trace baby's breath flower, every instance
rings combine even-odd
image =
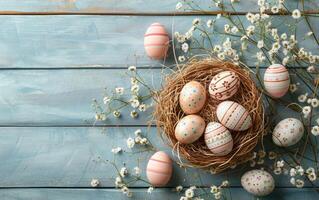
[[[235,34],[239,31],[237,27],[235,26],[231,28],[231,32],[234,34]]]
[[[291,179],[290,177],[290,182],[292,185],[296,185],[296,181],[294,177],[292,177]]]
[[[180,10],[183,6],[184,5],[180,2],[179,1],[176,5],[176,10]]]
[[[92,179],[90,184],[92,187],[96,187],[99,186],[100,183],[98,179]]]
[[[134,194],[130,191],[129,191],[126,193],[127,197],[131,198],[133,195]]]
[[[124,91],[124,88],[122,87],[117,87],[116,89],[115,87],[115,92],[120,95],[123,95]]]
[[[214,194],[214,198],[217,199],[217,200],[221,198],[221,192],[218,192]]]
[[[315,169],[312,167],[310,167],[306,169],[306,173],[309,174],[311,173],[315,173]]]
[[[211,191],[209,192],[213,193],[213,194],[218,192],[219,190],[220,189],[216,186],[215,185],[211,186]]]
[[[179,62],[185,62],[186,59],[185,56],[179,56],[178,58]]]
[[[140,136],[142,134],[142,130],[140,129],[138,129],[134,132],[135,136]]]
[[[103,99],[103,103],[106,104],[109,102],[110,102],[111,99],[108,97],[106,95]]]
[[[299,96],[298,97],[298,101],[302,103],[307,101],[308,93],[304,93],[306,94],[303,94]]]
[[[288,38],[286,33],[282,33],[284,34],[281,34],[281,38],[282,40],[286,40]]]
[[[134,77],[132,77],[131,80],[131,85],[137,85],[138,84],[138,80]]]
[[[317,125],[315,126],[313,126],[311,130],[311,132],[314,136],[318,136],[319,134],[319,126]]]
[[[120,111],[116,111],[118,110],[114,111],[113,112],[113,116],[117,118],[119,118],[121,115]]]
[[[208,28],[212,27],[214,23],[213,20],[208,20],[206,23],[206,24]]]
[[[135,175],[139,177],[141,174],[141,169],[140,168],[136,166],[135,168],[134,166],[134,170],[133,168]]]
[[[216,52],[220,52],[222,49],[223,48],[219,45],[215,45],[213,51]]]
[[[308,179],[313,182],[316,181],[317,177],[315,173],[314,172],[312,173],[307,174]]]
[[[134,98],[130,100],[131,105],[134,109],[135,108],[139,107],[140,103],[138,99],[136,98]]]
[[[128,169],[126,167],[122,167],[120,170],[120,176],[123,178],[127,176],[128,174]]]
[[[187,43],[183,43],[182,46],[182,51],[184,51],[186,53],[188,50],[189,49],[189,45]]]
[[[117,154],[121,152],[122,150],[122,148],[120,147],[115,147],[117,148],[112,148],[111,152],[115,154]]]
[[[193,198],[194,197],[194,193],[193,189],[190,189],[190,188],[185,191],[185,196],[188,198]]]
[[[271,160],[275,159],[276,157],[277,159],[277,153],[276,152],[270,151],[268,155],[268,158]]]
[[[304,170],[302,166],[298,165],[299,166],[296,166],[297,173],[302,176],[303,174],[304,176]]]
[[[277,167],[275,167],[273,171],[275,175],[280,175],[282,173],[282,169]]]
[[[291,168],[289,173],[291,177],[292,175],[292,177],[296,176],[297,173],[295,168]]]
[[[224,53],[220,53],[217,55],[219,59],[224,60],[225,58],[225,54]]]
[[[147,108],[146,104],[142,103],[143,104],[140,104],[138,109],[140,110],[138,111],[145,112]]]
[[[300,179],[297,179],[296,182],[295,186],[298,188],[300,188],[304,187],[304,181]]]
[[[297,89],[297,85],[295,84],[290,84],[289,89],[291,93],[294,93]]]
[[[311,107],[309,106],[305,106],[302,108],[302,112],[304,116],[304,118],[307,118],[309,115],[311,111]]]
[[[316,68],[312,65],[307,68],[307,72],[312,73],[316,72]]]
[[[221,187],[228,187],[229,185],[229,181],[228,180],[224,180],[221,185]]]
[[[311,98],[311,106],[315,108],[319,106],[319,100],[317,98],[313,98],[312,100]]]
[[[136,85],[132,85],[131,90],[131,92],[136,93],[138,93],[139,89],[139,85],[135,84]]]
[[[194,25],[192,26],[196,26],[200,23],[200,19],[199,18],[195,18],[192,23]]]
[[[131,149],[132,148],[133,148],[135,144],[135,140],[132,138],[128,138],[127,141],[127,147]]]
[[[181,192],[183,190],[183,186],[180,185],[175,188],[177,192]]]
[[[258,0],[258,6],[264,6],[265,2],[265,0]]]
[[[125,186],[121,188],[121,190],[123,194],[127,194],[129,191],[129,189]]]
[[[136,66],[129,66],[128,69],[129,71],[134,72],[136,71]]]
[[[122,178],[118,176],[117,178],[116,176],[115,183],[116,188],[117,187],[121,187],[123,185],[122,180]]]
[[[148,188],[147,193],[151,194],[154,189],[152,186]]]
[[[263,40],[259,40],[257,44],[257,47],[260,49],[264,47],[264,41]]]
[[[250,167],[254,167],[256,165],[256,161],[255,160],[251,160],[249,161],[250,163]]]
[[[224,27],[224,32],[226,33],[230,33],[230,25],[229,24],[225,24]]]
[[[130,113],[130,116],[133,118],[137,118],[138,116],[138,112],[136,110],[132,110]]]
[[[274,6],[271,8],[271,12],[275,14],[279,12],[279,10],[278,6]]]
[[[301,13],[299,9],[295,9],[294,11],[293,9],[292,16],[294,19],[297,19],[301,17]]]

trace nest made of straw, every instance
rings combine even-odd
[[[165,80],[165,84],[157,95],[157,104],[154,112],[154,116],[161,135],[165,142],[172,147],[179,159],[179,164],[183,166],[189,166],[209,170],[213,173],[218,173],[243,163],[251,159],[252,153],[263,133],[264,129],[264,113],[261,95],[247,68],[241,67],[230,62],[225,62],[210,58],[200,60],[192,60],[167,76]],[[175,137],[175,127],[179,120],[185,116],[179,104],[179,95],[184,85],[190,81],[195,80],[203,84],[207,90],[213,76],[220,72],[226,70],[233,71],[240,77],[241,85],[237,93],[229,99],[243,105],[249,112],[252,118],[252,127],[245,131],[238,132],[231,131],[234,143],[232,151],[227,156],[216,156],[209,150],[204,141],[203,136],[192,144],[180,144]],[[215,113],[217,105],[221,102],[211,98],[207,93],[207,101],[204,107],[198,114],[205,120],[206,124],[213,121],[218,121]],[[182,162],[182,159],[189,162]]]

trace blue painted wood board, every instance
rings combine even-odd
[[[135,1],[129,0],[61,0],[57,1],[47,0],[27,0],[23,1],[15,0],[2,0],[0,3],[0,11],[4,13],[19,12],[49,12],[47,13],[58,12],[83,13],[132,13],[136,14],[147,13],[154,13],[156,14],[176,12],[175,8],[177,3],[184,1],[178,0],[163,0],[159,1],[155,0],[133,0]],[[236,11],[242,12],[257,11],[257,2],[254,0],[246,0],[233,4]],[[214,11],[219,10],[211,0],[194,0],[203,10]],[[306,10],[317,10],[314,8],[318,7],[318,1],[314,0],[307,0],[305,6]],[[302,7],[298,0],[286,1],[286,6],[291,9],[298,8],[296,7],[303,8]],[[223,1],[227,3],[226,10],[233,11],[233,9],[228,5],[230,1]]]
[[[161,67],[164,61],[153,61],[145,55],[143,43],[144,34],[149,25],[155,22],[159,22],[165,25],[170,35],[177,31],[184,34],[192,25],[192,20],[198,16],[99,16],[77,15],[54,15],[20,16],[18,15],[6,16],[0,16],[0,68],[107,68],[125,67],[129,65],[136,64],[139,66],[156,67]],[[252,59],[256,54],[257,50],[254,48],[250,48],[242,54],[247,65],[251,66],[255,66],[256,59]],[[284,16],[272,16],[278,18],[277,23],[282,24],[279,31],[286,31],[288,27],[283,24],[295,23],[292,17]],[[300,40],[299,45],[313,52],[314,54],[319,52],[312,39]],[[298,27],[297,38],[304,38],[309,29],[305,22],[299,22]],[[319,32],[319,26],[315,26],[319,21],[319,17],[314,17],[310,19],[315,32]],[[217,30],[223,30],[224,24],[228,22],[223,18],[216,23]],[[213,36],[211,40],[215,44],[220,44],[226,38]],[[171,52],[170,57],[165,63],[167,65],[175,64],[172,59],[173,55]],[[203,23],[209,19],[215,18],[215,16],[202,16]],[[245,26],[251,25],[246,21]],[[239,16],[243,19],[246,16]]]

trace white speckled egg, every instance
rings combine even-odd
[[[165,186],[169,181],[171,177],[173,169],[172,165],[172,161],[168,155],[164,152],[163,151],[159,151],[152,155],[148,162],[146,170],[147,177],[149,181],[153,186],[157,186],[157,187],[161,186]]]
[[[217,122],[209,122],[205,130],[205,134],[204,136],[206,145],[210,150],[212,152],[217,156],[222,156],[226,155],[231,152],[231,151],[233,147],[233,141],[232,136],[228,129],[224,127],[224,126]]]
[[[268,195],[274,190],[275,186],[275,182],[271,174],[263,170],[253,170],[246,172],[241,178],[241,184],[246,191],[256,196],[264,196]]]
[[[250,116],[248,111],[241,105],[233,101],[223,101],[217,106],[217,110],[216,111],[217,117],[220,123],[227,128],[237,131],[242,131],[246,130],[251,127],[252,123],[252,121],[251,116]]]
[[[209,92],[212,98],[218,100],[224,100],[229,98],[233,96],[238,90],[240,85],[240,81],[238,76],[235,72],[229,71],[223,71],[214,76],[211,81],[209,87]]]
[[[195,141],[202,135],[205,129],[205,122],[203,118],[197,115],[188,115],[184,117],[178,122],[178,123],[175,129],[175,136],[176,138],[180,143],[187,144],[193,143]]]
[[[180,93],[179,100],[180,105],[183,111],[187,114],[194,114],[198,112],[202,109],[205,104],[206,100],[206,91],[203,85],[200,83],[196,81],[191,81],[186,84],[183,87]]]
[[[272,138],[274,143],[279,146],[286,147],[296,144],[302,137],[304,133],[304,128],[303,124],[300,120],[293,118],[286,118],[278,123],[274,129],[273,131]]]
[[[164,26],[159,23],[153,23],[147,30],[144,36],[144,45],[146,53],[150,58],[157,59],[162,59],[166,57],[169,45],[169,37],[167,31],[166,31]]]
[[[287,92],[289,88],[290,83],[290,79],[288,71],[285,67],[279,64],[273,64],[266,69],[264,76],[264,85],[266,90],[271,96],[275,98],[279,98],[285,95]]]

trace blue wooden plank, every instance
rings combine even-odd
[[[140,127],[120,128],[109,128],[105,129],[99,128],[61,127],[32,127],[8,128],[2,127],[0,130],[0,160],[2,160],[0,167],[0,187],[89,187],[92,178],[99,178],[102,187],[114,187],[114,181],[117,174],[115,168],[110,164],[105,164],[101,162],[96,162],[100,157],[104,160],[115,161],[119,167],[127,166],[131,174],[134,167],[139,166],[142,171],[142,178],[146,179],[145,174],[145,170],[148,159],[152,154],[152,152],[141,152],[146,149],[137,145],[132,151],[126,145],[127,138],[134,137],[134,132]],[[224,180],[229,180],[232,186],[240,186],[240,178],[243,173],[251,168],[247,166],[240,166],[234,169],[218,175],[212,175],[208,172],[189,168],[185,169],[181,168],[174,164],[174,171],[172,179],[168,186],[173,187],[178,185],[191,186],[189,185],[207,186],[220,184]],[[176,156],[172,156],[171,149],[164,144],[157,134],[156,128],[141,128],[144,135],[148,135],[150,141],[156,149],[166,151],[173,158],[177,160]],[[276,176],[276,185],[279,187],[290,187],[289,176]],[[114,160],[114,156],[111,152],[111,148],[121,147],[125,153],[117,155]],[[138,182],[131,186],[142,187],[149,186],[143,182]],[[305,161],[304,166],[313,166],[315,165]],[[271,144],[266,147],[271,148]],[[305,186],[310,186],[307,182]]]
[[[173,199],[179,199],[182,194],[179,194],[168,189],[156,189],[150,195],[145,191],[148,189],[132,189],[133,194],[133,198],[128,198],[118,190],[114,189],[44,189],[4,189],[0,190],[0,195],[1,199],[6,200],[23,200],[27,199],[38,200],[53,200],[57,199],[70,200],[81,200],[92,199],[96,200],[115,199],[136,199],[140,200],[145,199],[159,200],[166,199],[172,200]],[[312,189],[276,188],[272,194],[261,199],[266,200],[289,200],[296,199],[311,200],[318,199],[319,195]],[[232,199],[241,200],[256,199],[241,188],[232,188],[226,191],[226,199]],[[209,193],[209,188],[205,190]],[[204,200],[208,197],[203,196]],[[210,199],[214,199],[212,195]]]
[[[95,121],[93,108],[91,107],[92,99],[96,98],[102,103],[104,88],[106,87],[110,90],[114,90],[115,87],[129,87],[130,82],[129,77],[125,75],[126,69],[119,70],[113,69],[101,69],[97,70],[89,69],[79,69],[75,70],[4,70],[0,71],[0,77],[1,81],[0,88],[1,93],[0,102],[0,112],[6,114],[0,115],[0,125],[5,126],[59,126],[92,125]],[[133,108],[129,107],[123,110],[121,119],[117,119],[111,115],[103,124],[108,125],[146,125],[150,118],[153,107],[149,108],[145,113],[140,113],[139,117],[135,119],[130,118],[130,113]],[[161,78],[163,72],[159,69],[140,69],[139,72],[146,82],[153,87],[159,89],[162,83]],[[305,85],[301,85],[295,95],[286,95],[286,100],[295,99],[307,89]],[[292,74],[292,78],[297,82],[302,83],[296,76]],[[141,86],[141,94],[146,95],[146,90]],[[129,95],[129,88],[125,89]],[[131,97],[130,96],[125,98],[128,101]],[[264,70],[260,70],[262,75]],[[292,112],[287,112],[288,116]]]
[[[163,1],[149,0],[145,1],[141,0],[136,1],[124,0],[79,0],[75,1],[65,0],[54,1],[46,0],[29,0],[25,1],[13,0],[2,0],[0,3],[0,12],[69,12],[76,13],[80,12],[91,13],[112,13],[116,12],[143,13],[168,13],[175,12],[176,3],[184,1],[176,0],[161,0]],[[234,4],[235,9],[240,12],[257,11],[257,6],[255,0],[247,0],[239,2]],[[208,0],[204,0],[200,1],[195,1],[201,8],[205,10],[214,11],[219,10],[212,1]],[[306,9],[313,10],[318,6],[318,2],[315,0],[306,1]],[[286,6],[289,8],[297,8],[299,0],[291,0],[286,2]],[[228,5],[230,1],[224,1],[226,4],[226,10],[232,11],[232,8]],[[300,3],[299,6],[301,8]]]
[[[192,21],[196,16],[178,16],[174,17],[162,16],[91,16],[83,15],[77,16],[71,15],[63,16],[0,16],[0,68],[63,68],[122,67],[136,63],[140,66],[161,66],[164,61],[154,61],[150,59],[145,55],[143,43],[143,39],[145,31],[151,23],[156,22],[163,23],[166,27],[171,36],[176,31],[184,33],[191,27]],[[256,53],[256,49],[251,49],[244,53],[247,66],[255,66],[256,59],[253,59]],[[317,47],[313,40],[307,40],[299,42],[300,47],[306,47],[315,54],[319,52]],[[303,38],[309,30],[306,23],[298,23],[298,38]],[[290,17],[277,17],[276,24],[283,21],[287,24],[294,23],[294,20]],[[315,17],[311,19],[315,33],[319,31],[319,26],[315,25],[319,23],[319,18]],[[215,26],[222,30],[226,22],[225,19],[220,19]],[[223,37],[212,36],[212,40],[214,44],[221,43]],[[168,65],[173,64],[172,53],[170,53],[170,58],[164,63]],[[214,16],[204,16],[200,18],[205,21],[214,18]],[[284,25],[279,25],[280,31],[285,31],[289,28]],[[240,15],[241,19],[246,18]],[[244,26],[248,26],[247,22]]]

